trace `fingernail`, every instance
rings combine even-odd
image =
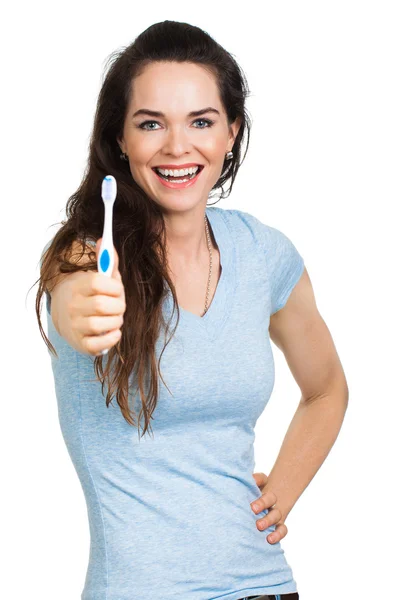
[[[257,510],[259,510],[261,507],[260,503],[255,502],[255,503],[252,504],[252,507]]]

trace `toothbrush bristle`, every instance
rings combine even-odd
[[[111,175],[107,175],[103,180],[102,185],[102,199],[105,201],[114,201],[116,197],[117,191],[117,186],[115,178]]]

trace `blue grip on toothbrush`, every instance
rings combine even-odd
[[[107,249],[105,249],[102,253],[100,257],[100,267],[103,272],[106,272],[109,267],[110,263],[110,257],[109,253]]]

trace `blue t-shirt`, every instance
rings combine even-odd
[[[138,436],[138,429],[125,422],[115,398],[108,408],[94,372],[94,357],[76,351],[55,330],[49,311],[51,299],[47,293],[48,337],[58,353],[58,358],[50,353],[62,434],[81,483],[87,504],[91,539],[89,561],[81,600],[142,600],[148,598],[198,600],[236,600],[250,595],[283,594],[298,591],[281,543],[271,544],[265,539],[277,526],[259,532],[255,522],[269,511],[255,514],[249,504],[262,494],[254,481],[254,426],[266,407],[274,386],[274,361],[269,335],[269,316],[284,306],[304,267],[303,259],[287,236],[247,212],[208,206],[206,212],[220,252],[222,271],[214,297],[205,316],[201,317],[181,308],[179,325],[161,360],[161,371],[172,396],[159,377],[160,394],[152,422],[153,435]],[[172,298],[170,290],[163,306],[167,322],[172,310]],[[155,345],[157,360],[164,346],[163,332]],[[134,405],[138,416],[138,393]],[[176,312],[170,325],[175,324]]]

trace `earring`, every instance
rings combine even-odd
[[[233,158],[233,153],[234,152],[230,151],[226,153],[226,160],[229,160]]]
[[[120,154],[120,158],[123,160],[128,161],[129,159],[127,154],[123,152],[123,153]]]

